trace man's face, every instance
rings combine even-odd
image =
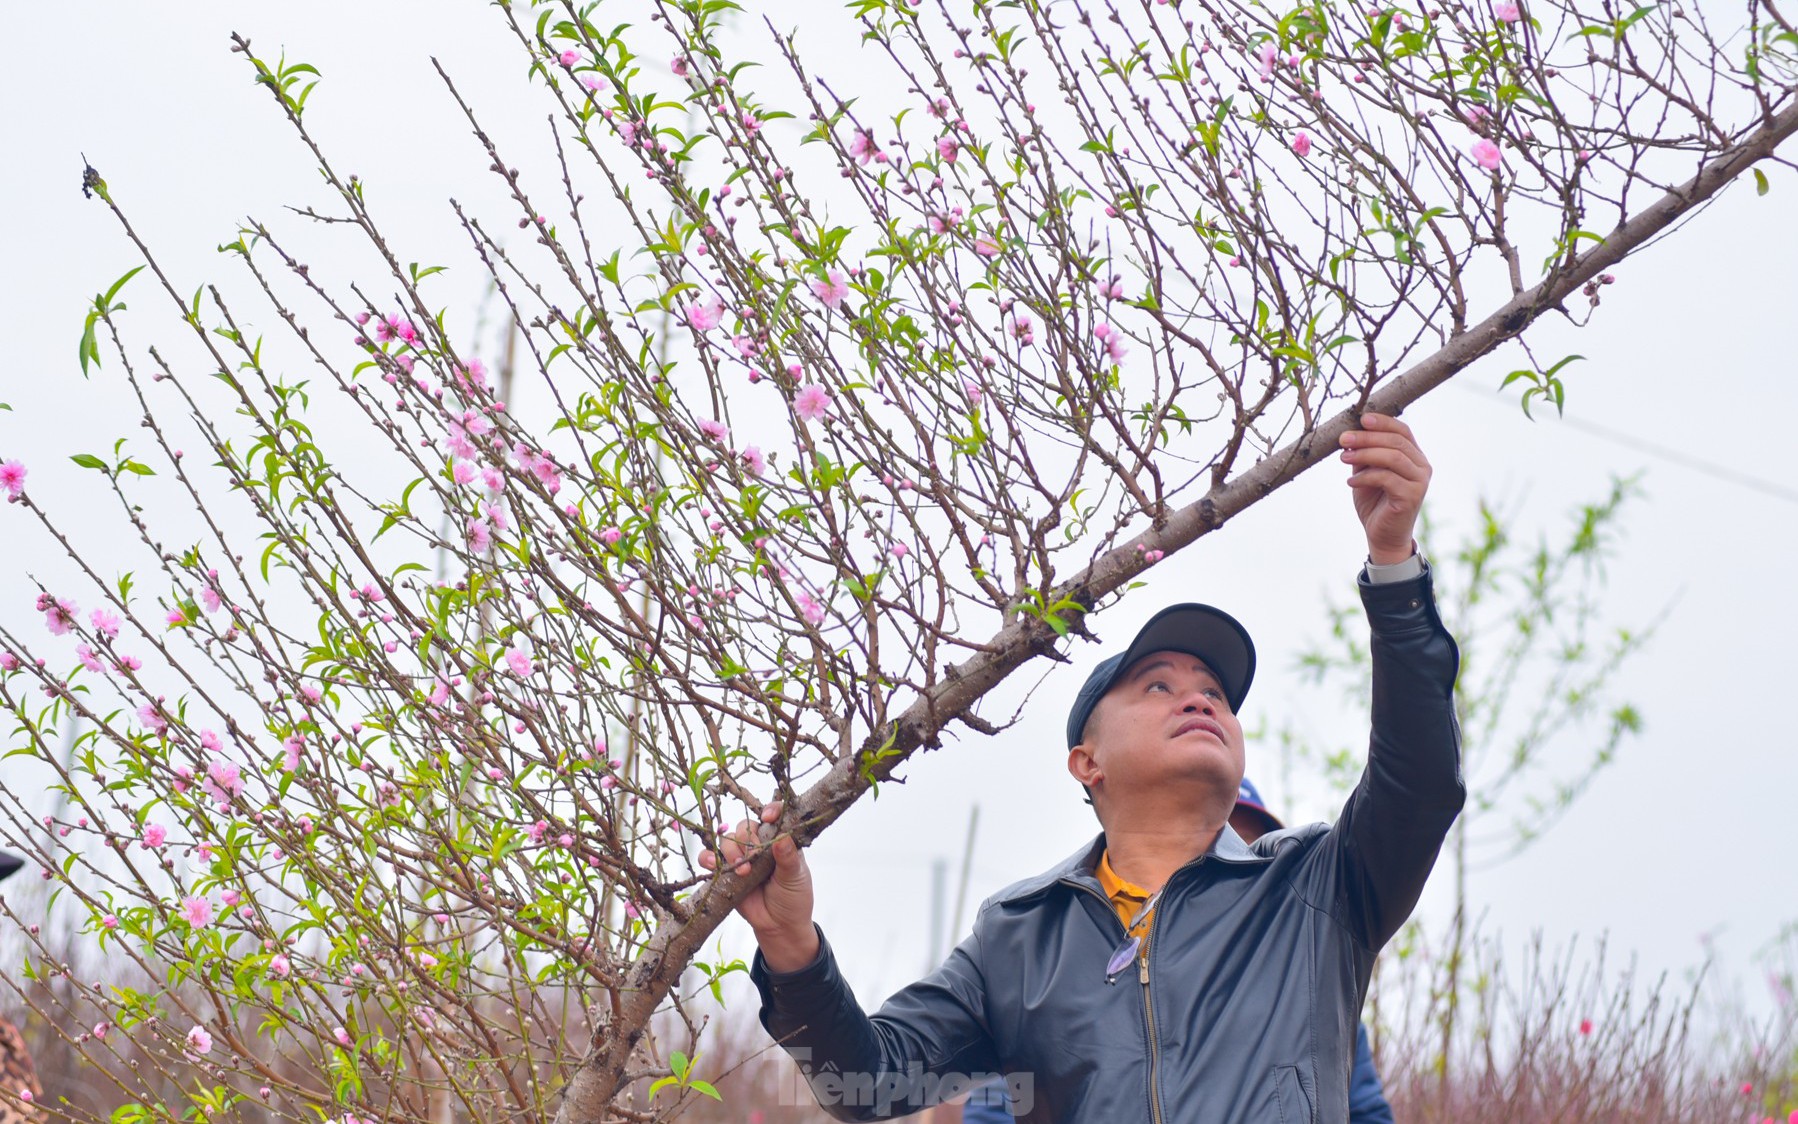
[[[1102,698],[1089,723],[1082,743],[1070,752],[1069,770],[1113,808],[1126,807],[1137,797],[1176,788],[1226,791],[1232,801],[1244,771],[1244,742],[1239,719],[1231,710],[1222,684],[1199,658],[1182,652],[1164,651],[1149,654],[1133,664]]]

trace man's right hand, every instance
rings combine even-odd
[[[819,941],[812,920],[814,900],[810,874],[802,853],[790,835],[782,834],[772,839],[775,869],[768,879],[749,893],[737,906],[737,912],[751,925],[769,970],[778,973],[793,972],[813,964],[819,953]],[[746,819],[719,839],[724,858],[740,877],[750,874],[749,856],[766,847],[783,805],[776,800],[763,807],[759,823]],[[701,852],[698,860],[703,869],[718,870],[718,856],[708,849]]]

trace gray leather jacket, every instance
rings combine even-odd
[[[1251,848],[1227,825],[1209,850],[1172,874],[1152,919],[1150,955],[1108,985],[1105,964],[1126,934],[1093,873],[1105,845],[1103,835],[1053,870],[1013,885],[982,904],[970,935],[935,973],[897,993],[871,1018],[857,1004],[826,943],[812,966],[775,976],[758,955],[751,974],[761,992],[763,1025],[798,1061],[821,1105],[838,1120],[879,1119],[914,1112],[1002,1072],[1021,1120],[1061,1124],[1285,1124],[1346,1121],[1358,1018],[1376,953],[1409,917],[1464,795],[1452,694],[1459,654],[1436,612],[1428,570],[1415,579],[1360,587],[1372,630],[1373,724],[1367,768],[1334,825],[1316,824],[1265,835]]]

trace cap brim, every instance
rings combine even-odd
[[[1254,677],[1256,662],[1253,644],[1245,628],[1231,616],[1211,606],[1195,603],[1187,603],[1168,607],[1157,614],[1140,630],[1121,660],[1113,681],[1143,657],[1159,651],[1178,651],[1201,658],[1219,680],[1233,711],[1240,711]]]
[[[25,864],[23,859],[8,852],[0,851],[0,880],[3,880],[23,868]]]

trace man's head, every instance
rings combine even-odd
[[[1237,712],[1253,679],[1255,652],[1246,630],[1229,615],[1206,605],[1186,604],[1171,607],[1152,617],[1125,651],[1098,664],[1071,708],[1067,729],[1069,771],[1086,787],[1103,822],[1108,812],[1158,794],[1215,792],[1223,802],[1233,800],[1243,772],[1243,738]]]

